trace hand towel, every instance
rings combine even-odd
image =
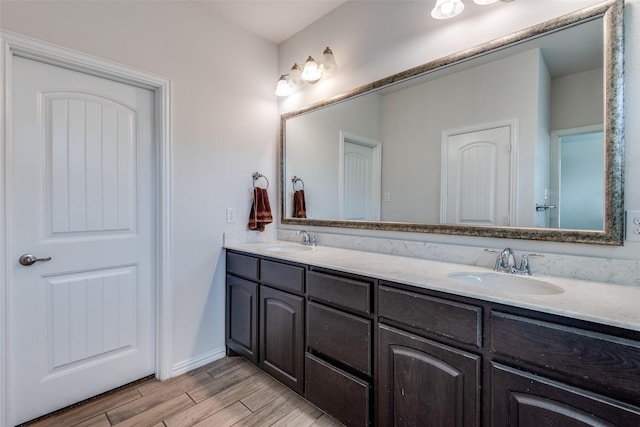
[[[265,230],[265,226],[273,221],[267,190],[263,188],[256,187],[254,188],[253,201],[249,218],[248,229],[252,230],[256,230],[261,232]]]
[[[306,205],[304,193],[304,190],[295,190],[293,197],[293,218],[306,218]]]

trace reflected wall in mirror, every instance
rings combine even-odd
[[[342,96],[281,116],[281,201],[282,223],[393,230],[611,244],[622,244],[623,202],[622,186],[623,122],[622,98],[623,76],[623,1],[614,0],[568,15],[481,46],[372,83]],[[307,219],[293,218],[294,175],[304,182]]]

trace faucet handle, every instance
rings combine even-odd
[[[523,253],[521,259],[520,267],[519,270],[522,274],[527,275],[532,275],[529,264],[529,257],[544,257],[544,255],[543,254],[533,253]]]
[[[308,243],[310,239],[308,232],[307,232],[304,230],[298,230],[296,234],[296,235],[300,236],[298,235],[302,234],[302,244],[304,245],[308,244]]]

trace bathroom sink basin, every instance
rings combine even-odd
[[[267,251],[276,252],[304,252],[312,250],[312,246],[308,246],[298,245],[300,246],[292,245],[279,245],[275,246],[271,246],[266,248]]]
[[[449,278],[459,283],[485,289],[514,294],[539,295],[548,295],[559,294],[565,292],[562,288],[546,282],[529,277],[514,275],[506,273],[490,272],[457,272],[448,274]]]

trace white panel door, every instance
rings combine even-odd
[[[510,225],[510,162],[511,126],[504,126],[484,130],[474,131],[448,136],[447,159],[446,224],[495,225]]]
[[[15,57],[13,73],[13,104],[10,191],[10,247],[15,260],[12,271],[11,334],[14,422],[23,422],[153,373],[155,365],[154,296],[154,221],[153,202],[154,186],[152,158],[154,95],[148,90],[23,58]],[[25,266],[17,262],[23,253],[50,259]]]
[[[345,141],[344,166],[344,219],[349,220],[363,220],[370,219],[371,211],[371,169],[372,149],[358,144],[350,143]]]
[[[380,220],[381,165],[381,142],[371,140],[341,132],[341,164],[339,184],[340,201],[339,208],[342,220]]]

